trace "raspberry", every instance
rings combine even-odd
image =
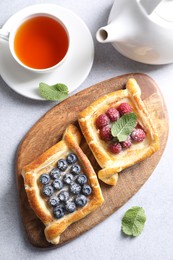
[[[121,152],[122,151],[122,147],[120,143],[116,142],[114,143],[113,143],[109,145],[109,149],[112,153],[117,154]]]
[[[128,136],[128,137],[125,141],[121,142],[122,147],[126,149],[131,147],[132,143],[132,140],[130,136]]]
[[[96,120],[96,126],[99,128],[101,128],[109,124],[110,122],[110,120],[106,114],[101,114],[101,116],[100,114]]]
[[[144,140],[146,136],[146,135],[143,129],[137,128],[133,130],[131,134],[131,137],[133,141],[140,142]]]
[[[127,103],[121,103],[118,107],[117,109],[119,112],[121,116],[127,113],[133,112],[132,111],[132,110],[131,106]]]
[[[106,114],[109,118],[111,121],[117,121],[119,118],[120,117],[119,112],[118,110],[112,107],[108,109],[106,113]]]
[[[104,126],[101,130],[100,128],[100,135],[101,139],[106,141],[110,141],[113,137],[111,134],[111,130],[110,126],[106,125],[108,126]]]

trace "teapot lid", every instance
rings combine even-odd
[[[155,9],[150,15],[149,14],[151,20],[152,20],[158,24],[165,27],[173,29],[173,0],[163,0]]]
[[[156,15],[157,15],[162,19],[163,19],[168,22],[173,22],[173,0],[165,0],[161,2],[154,11]]]

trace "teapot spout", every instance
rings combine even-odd
[[[96,33],[96,38],[98,42],[103,43],[107,43],[116,41],[116,40],[120,39],[120,36],[118,32],[116,32],[116,28],[117,26],[113,24],[115,23],[111,23],[106,26],[100,28]]]

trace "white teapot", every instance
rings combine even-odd
[[[104,43],[111,42],[114,48],[122,54],[127,57],[136,61],[149,64],[165,64],[173,62],[173,0],[115,0],[108,19],[108,25],[99,29],[96,34],[96,38],[99,42]]]

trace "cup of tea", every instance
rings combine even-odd
[[[0,37],[8,41],[10,50],[12,55],[17,62],[24,68],[34,72],[49,72],[62,64],[68,55],[70,43],[70,39],[68,30],[64,23],[57,17],[47,13],[36,13],[26,17],[20,21],[17,22],[12,28],[10,32],[4,32],[3,29],[0,29]]]

